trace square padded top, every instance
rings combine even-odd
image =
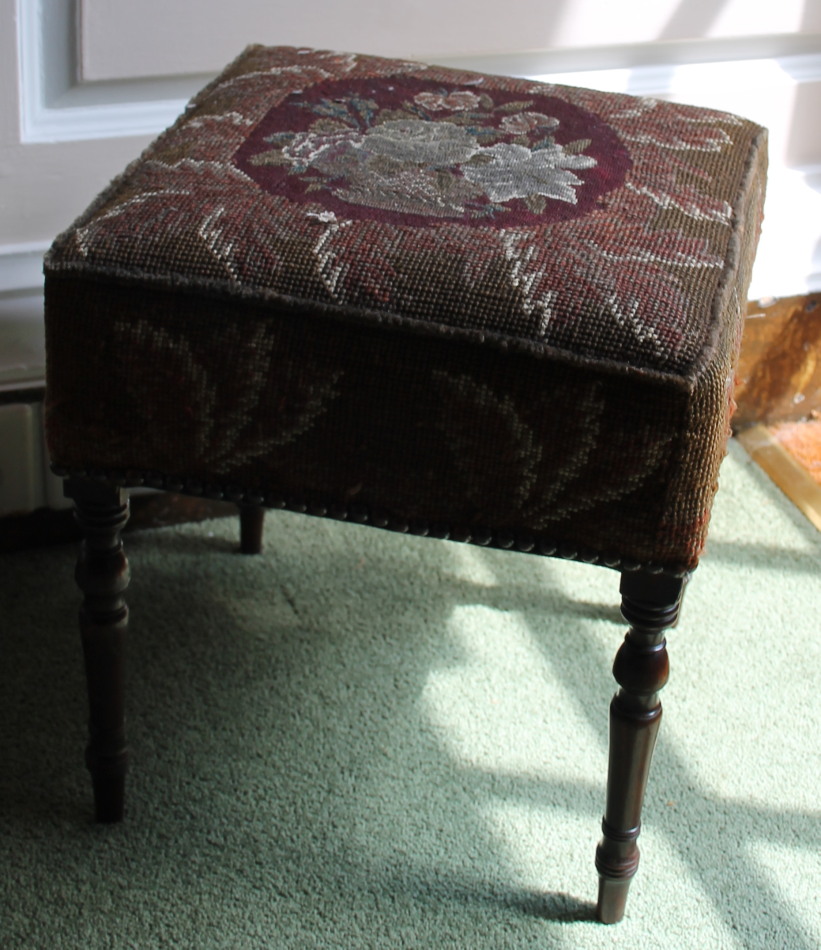
[[[292,48],[251,46],[195,97],[179,120],[143,153],[56,243],[46,260],[46,272],[122,279],[207,293],[231,293],[299,312],[331,312],[351,320],[404,326],[411,330],[465,336],[484,343],[622,371],[658,376],[690,389],[708,361],[728,309],[739,314],[738,288],[749,268],[760,219],[765,165],[765,132],[752,123],[718,111],[360,55]]]

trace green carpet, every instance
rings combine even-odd
[[[268,516],[265,555],[253,559],[234,554],[237,525],[233,519],[132,534],[126,541],[132,566],[129,711],[132,764],[126,822],[114,827],[94,826],[82,754],[85,714],[71,548],[62,546],[0,558],[0,859],[0,948],[14,948],[494,948],[818,948],[821,943],[821,628],[821,538],[734,445],[722,473],[709,550],[688,592],[681,624],[670,636],[672,672],[644,816],[642,859],[622,924],[607,928],[592,921],[597,881],[593,861],[603,803],[611,662],[625,630],[616,610],[618,575],[606,569],[431,541],[282,513]]]

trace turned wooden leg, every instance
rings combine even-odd
[[[662,712],[658,694],[668,678],[668,660],[663,632],[676,622],[684,583],[682,578],[636,572],[623,574],[621,582],[622,613],[631,627],[616,657],[613,673],[620,687],[610,706],[610,745],[606,808],[602,826],[603,836],[596,853],[596,865],[599,875],[598,918],[605,923],[615,923],[623,917],[629,886],[638,866],[639,856],[637,840],[640,830],[640,817],[651,760]]]
[[[94,793],[96,819],[102,823],[122,820],[124,805],[124,786],[128,755],[124,726],[124,656],[128,611],[123,595],[129,581],[129,569],[119,534],[129,518],[127,491],[107,483],[83,478],[70,478],[65,485],[65,493],[75,501],[75,518],[86,534],[77,561],[76,580],[85,596],[80,611],[80,624],[89,699],[89,742],[86,754],[86,763],[91,773]]]
[[[262,543],[265,511],[263,507],[251,505],[240,505],[240,549],[243,554],[259,554],[262,549]]]

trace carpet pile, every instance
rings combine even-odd
[[[821,583],[821,537],[734,444],[722,472],[707,554],[690,585],[680,625],[669,636],[672,674],[663,696],[665,712],[645,806],[641,863],[622,924],[608,928],[593,922],[594,854],[603,802],[612,659],[626,629],[618,614],[618,575],[603,568],[407,537],[285,513],[269,514],[263,556],[237,555],[234,518],[135,533],[125,539],[132,568],[128,713],[132,757],[126,822],[116,827],[95,827],[82,753],[86,713],[70,545],[0,556],[0,861],[0,946],[10,948],[300,948],[697,948],[813,950],[821,944]]]

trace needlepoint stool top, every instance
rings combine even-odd
[[[253,47],[246,51],[194,100],[182,118],[125,173],[63,239],[48,260],[50,269],[130,275],[150,282],[222,287],[295,306],[320,304],[366,320],[392,318],[586,359],[694,379],[714,338],[714,300],[741,262],[740,202],[757,153],[748,147],[761,133],[755,125],[726,114],[624,96],[448,70],[393,60],[301,49]]]
[[[593,551],[611,550],[680,570],[693,566],[702,542],[729,413],[728,379],[739,343],[740,317],[760,224],[766,164],[764,129],[730,114],[637,98],[338,52],[252,46],[191,101],[187,109],[56,241],[45,264],[49,369],[48,426],[52,459],[64,469],[149,469],[254,489],[261,499],[274,489],[385,506],[401,519],[490,526],[490,535],[574,537]],[[373,406],[394,399],[390,423],[371,419]],[[440,498],[440,507],[416,504],[421,496]]]

